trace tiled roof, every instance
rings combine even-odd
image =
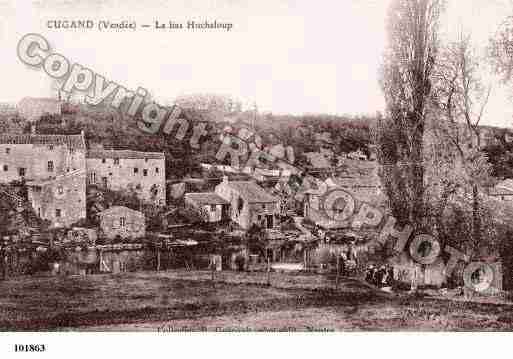
[[[165,157],[164,153],[158,152],[145,152],[129,150],[90,150],[87,154],[86,158],[95,158],[100,159],[105,158],[134,159],[164,159]]]
[[[72,149],[85,149],[85,143],[84,139],[82,135],[46,135],[20,134],[22,135],[14,134],[0,134],[0,144],[23,144],[46,145],[65,145]]]
[[[190,200],[200,205],[215,204],[228,204],[229,202],[225,200],[217,194],[213,192],[204,192],[200,193],[186,193],[185,196],[185,200]]]
[[[131,213],[139,216],[144,217],[144,214],[142,212],[135,210],[129,208],[124,206],[112,206],[97,214],[100,216],[100,217],[111,213]]]
[[[277,198],[271,195],[255,183],[250,181],[229,181],[228,185],[237,190],[240,194],[242,198],[248,202],[253,203],[268,203],[277,202],[278,200]]]

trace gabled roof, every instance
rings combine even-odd
[[[89,150],[86,156],[88,158],[94,158],[99,159],[108,158],[115,159],[113,158],[126,159],[165,159],[164,153],[158,152],[145,152],[129,150]]]
[[[224,199],[217,194],[213,192],[203,192],[199,193],[186,193],[185,196],[185,200],[189,200],[194,202],[200,205],[208,205],[213,204],[211,205],[224,204],[229,204],[229,202]]]
[[[50,135],[28,134],[0,134],[0,144],[23,144],[46,145],[55,145],[57,146],[64,145],[72,149],[86,149],[84,137],[81,135]]]
[[[240,195],[243,199],[250,203],[269,203],[276,202],[279,200],[267,192],[255,183],[251,181],[230,181],[225,184],[236,190]]]
[[[106,214],[108,214],[112,212],[128,212],[139,215],[144,217],[144,215],[142,212],[135,210],[129,208],[124,206],[112,206],[97,214],[100,216],[100,217]]]

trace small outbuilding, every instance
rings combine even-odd
[[[145,216],[142,212],[138,211],[122,206],[113,206],[99,213],[101,229],[107,239],[113,239],[119,236],[121,238],[130,238],[134,239],[144,237],[146,229]]]

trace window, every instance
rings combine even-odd
[[[5,152],[7,153],[5,154],[10,154],[10,148],[6,148]]]
[[[95,184],[96,182],[96,173],[94,172],[93,171],[90,175],[90,183]]]
[[[158,174],[159,173],[159,169],[157,166],[155,169],[155,173]]]
[[[62,214],[62,213],[61,209],[56,209],[55,212],[55,216],[56,218],[60,218]]]
[[[49,145],[49,150],[52,151],[53,151],[54,147],[53,145]]]
[[[112,176],[114,174],[111,172],[110,171],[109,176]]]
[[[114,158],[114,165],[119,165],[119,158]]]
[[[24,177],[26,173],[26,169],[24,168],[18,168],[18,173],[20,177]]]
[[[102,158],[102,163],[105,164],[106,163],[106,159],[104,158]]]
[[[8,170],[8,165],[3,165],[3,169],[6,173]]]
[[[63,186],[58,186],[58,194],[61,195],[65,192],[64,191]]]
[[[107,177],[102,177],[102,181],[103,187],[106,187],[104,188],[108,187],[108,182]]]
[[[148,162],[148,158],[144,158],[145,162]]]
[[[124,217],[120,217],[120,227],[125,227],[126,223],[126,218]]]
[[[138,168],[134,168],[134,174],[137,174],[139,170]]]
[[[143,169],[143,176],[147,176],[148,174],[148,170],[147,169]]]
[[[237,206],[238,212],[241,212],[243,208],[244,203],[242,198],[240,197],[239,196]]]
[[[216,210],[216,205],[211,204],[210,207],[210,211],[213,212]]]
[[[47,168],[48,166],[48,172],[53,172],[54,170],[54,165],[53,161],[48,161]]]

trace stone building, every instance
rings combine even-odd
[[[84,134],[76,135],[36,135],[33,130],[32,133],[19,135],[7,134],[0,135],[0,183],[7,183],[18,180],[26,180],[28,187],[28,199],[36,213],[43,219],[50,220],[55,227],[67,226],[81,219],[86,217],[85,188],[85,155],[86,151]]]
[[[105,237],[111,240],[119,236],[121,238],[129,238],[133,239],[140,238],[145,236],[145,217],[143,213],[123,206],[113,206],[99,213],[100,221],[100,227]]]
[[[51,221],[53,227],[68,227],[80,220],[86,218],[86,187],[85,170],[82,169],[52,178],[41,180],[35,180],[27,181],[28,193],[28,199],[37,215],[41,218]]]
[[[228,181],[226,176],[221,183],[215,187],[215,193],[225,200],[230,203],[230,208],[229,213],[231,220],[237,223],[244,229],[248,229],[254,224],[258,225],[264,228],[271,229],[276,227],[278,223],[279,209],[279,199],[268,193],[254,182],[250,181]]]
[[[9,134],[0,134],[0,183],[6,183],[23,178],[27,180],[39,180],[46,179],[69,173],[78,170],[85,170],[85,158],[86,148],[83,132],[79,135],[37,135],[33,130],[31,134],[23,134],[19,135]]]
[[[217,194],[212,192],[205,192],[201,193],[186,193],[184,197],[185,205],[195,209],[199,211],[202,217],[205,222],[218,222],[228,218],[229,202],[221,197]]]
[[[87,154],[86,164],[87,172],[87,180],[88,184],[101,186],[115,190],[122,190],[133,189],[141,200],[159,205],[166,205],[165,166],[165,157],[163,153],[149,152],[143,152],[128,150],[90,150]]]
[[[62,113],[63,101],[58,100],[50,98],[37,98],[25,97],[19,102],[17,107],[19,116],[28,120],[29,121],[36,121],[45,115],[59,115]]]

